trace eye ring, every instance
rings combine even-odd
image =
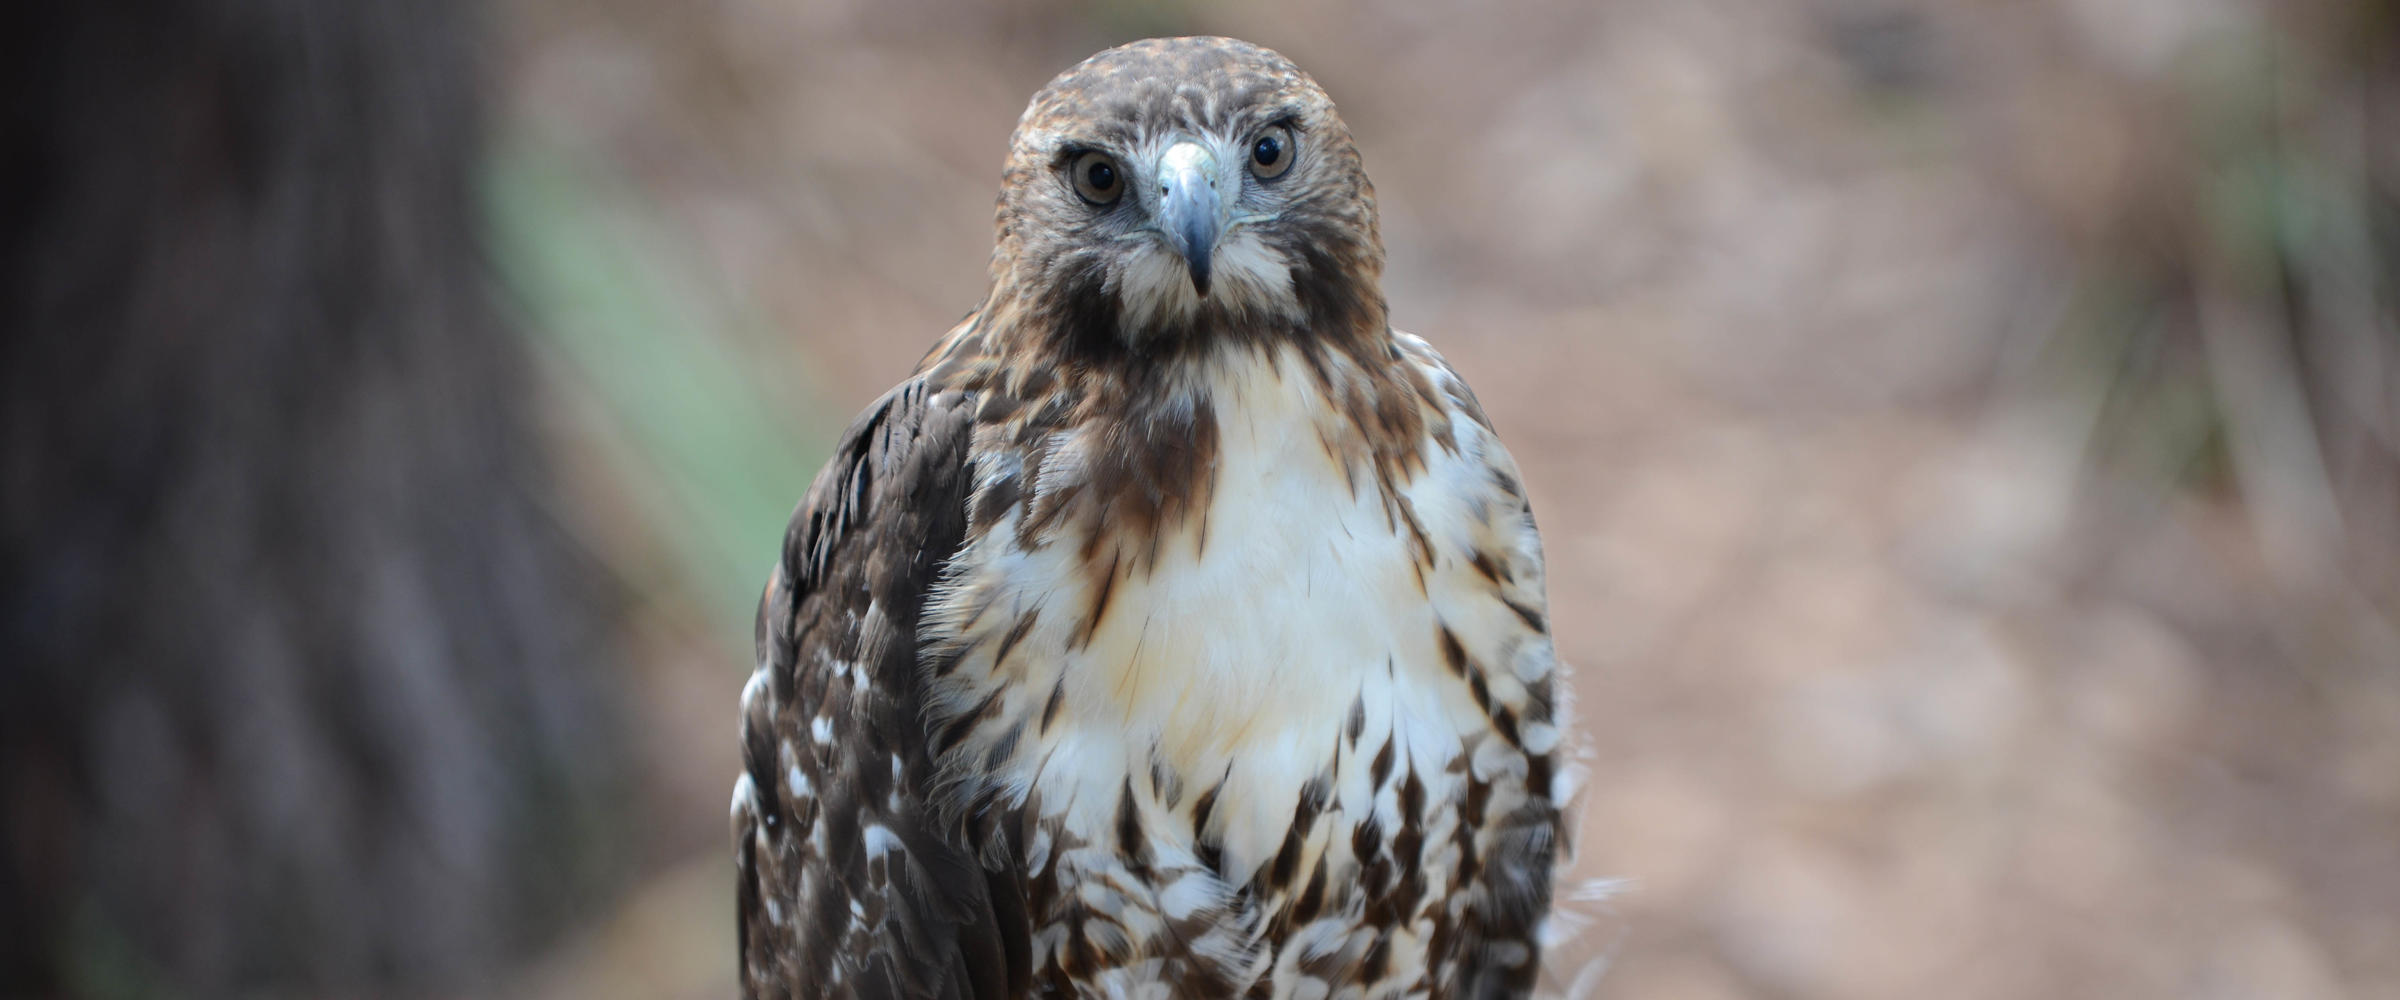
[[[1112,156],[1100,152],[1087,152],[1077,157],[1068,171],[1077,194],[1092,204],[1102,206],[1112,204],[1122,195],[1125,185],[1123,173]]]
[[[1288,128],[1278,125],[1265,128],[1255,135],[1250,145],[1250,161],[1252,174],[1261,180],[1273,179],[1286,171],[1296,157],[1291,134]]]

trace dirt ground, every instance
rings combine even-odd
[[[1478,5],[1039,4],[1002,14],[979,6],[518,0],[501,8],[502,141],[602,183],[643,259],[685,290],[685,337],[734,353],[807,445],[748,459],[788,481],[810,473],[827,437],[981,296],[1000,156],[1022,102],[1054,72],[1113,42],[1155,33],[1233,33],[1289,54],[1341,102],[1379,191],[1395,322],[1432,340],[1473,384],[1521,464],[1544,529],[1556,636],[1573,675],[1590,772],[1568,892],[1574,935],[1551,956],[1562,994],[1674,1000],[1732,997],[2400,997],[2400,529],[2389,458],[2400,439],[2400,354],[2388,286],[2367,271],[2364,313],[2263,311],[2222,194],[2244,163],[2243,122],[2265,114],[2284,159],[2335,179],[2313,246],[2343,246],[2343,196],[2390,215],[2391,109],[2310,45],[2347,23],[2228,0],[1945,4],[1648,0],[1493,11]],[[720,997],[732,992],[732,900],[723,813],[748,636],[667,581],[634,625],[657,836],[645,885],[505,991],[549,996]],[[579,449],[578,386],[562,375],[561,434]],[[2254,71],[2277,84],[2268,112],[2246,110]],[[773,524],[740,590],[763,580]]]

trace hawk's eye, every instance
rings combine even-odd
[[[1111,157],[1104,153],[1090,152],[1077,158],[1071,168],[1071,175],[1078,194],[1095,205],[1106,205],[1114,202],[1122,194],[1123,182],[1119,170]]]
[[[1254,140],[1251,149],[1252,171],[1255,176],[1263,180],[1278,176],[1287,169],[1293,158],[1291,138],[1288,130],[1281,126],[1272,126],[1262,131]]]

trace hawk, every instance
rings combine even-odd
[[[733,791],[742,984],[748,997],[1513,997],[1533,988],[1560,832],[1561,703],[1536,530],[1518,472],[1465,383],[1425,341],[1388,326],[1375,198],[1350,133],[1321,87],[1278,53],[1229,38],[1142,41],[1093,55],[1036,93],[1010,140],[986,299],[848,429],[792,519],[756,619],[757,669],[742,693],[744,770]]]

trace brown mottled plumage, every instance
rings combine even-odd
[[[1143,41],[1095,55],[1036,94],[1010,143],[987,300],[850,429],[795,516],[758,615],[758,671],[743,694],[745,770],[733,797],[744,991],[749,997],[1522,996],[1532,988],[1558,838],[1561,704],[1547,628],[1540,548],[1515,470],[1467,388],[1425,342],[1387,325],[1374,197],[1349,133],[1321,88],[1280,55],[1228,38]]]

